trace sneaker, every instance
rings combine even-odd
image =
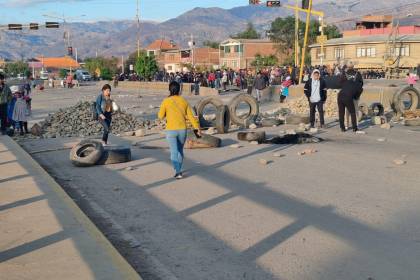
[[[183,179],[183,175],[184,174],[180,173],[176,175],[175,174],[175,178],[179,180],[179,179]]]
[[[341,132],[344,132],[342,133],[346,132],[346,129],[345,128],[341,128]]]
[[[354,132],[356,132],[360,130],[358,128],[354,128],[353,131]]]

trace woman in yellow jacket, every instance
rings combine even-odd
[[[160,110],[158,114],[159,119],[163,119],[166,118],[166,138],[169,144],[171,153],[171,159],[175,172],[175,179],[183,179],[182,169],[184,154],[183,150],[187,135],[187,125],[186,120],[188,119],[191,123],[194,129],[198,131],[198,135],[201,135],[198,121],[194,116],[191,108],[187,101],[183,97],[179,96],[180,92],[180,84],[174,81],[169,84],[170,97],[165,98],[160,107]]]

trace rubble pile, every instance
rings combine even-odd
[[[413,119],[420,118],[420,109],[416,109],[418,110],[408,111],[404,112],[403,116],[404,116],[405,119]]]
[[[324,106],[325,116],[327,118],[334,118],[338,116],[337,97],[338,91],[334,90],[328,90],[327,99]],[[308,100],[306,96],[304,96],[297,99],[293,99],[289,101],[288,102],[289,107],[293,114],[302,115],[308,115],[309,113],[309,109]]]
[[[44,121],[40,122],[42,136],[46,138],[65,137],[82,137],[96,135],[100,134],[103,129],[99,122],[92,119],[91,102],[79,102],[74,106],[60,110],[54,114],[50,114]],[[147,121],[139,120],[132,115],[124,112],[118,112],[113,114],[111,130],[113,134],[118,134],[131,131],[135,131],[142,128],[163,128],[164,124],[159,121]]]

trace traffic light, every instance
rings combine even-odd
[[[59,23],[57,22],[46,22],[45,24],[46,28],[59,28]]]
[[[260,5],[261,4],[261,0],[249,0],[249,5]]]
[[[8,24],[8,30],[22,30],[23,28],[22,29],[22,24]]]
[[[302,0],[302,9],[309,9],[309,0]]]
[[[39,28],[39,24],[37,23],[30,23],[29,25],[29,29],[32,30],[38,30]]]
[[[266,3],[267,7],[281,7],[281,1],[267,1]]]

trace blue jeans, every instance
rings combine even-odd
[[[187,135],[187,130],[167,130],[166,133],[166,138],[168,142],[170,147],[171,157],[171,161],[175,170],[176,174],[180,173],[182,172],[182,168],[184,156],[184,154],[183,150]]]

